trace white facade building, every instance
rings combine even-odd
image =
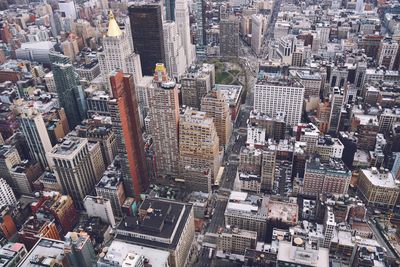
[[[265,28],[265,19],[263,15],[259,14],[255,14],[251,16],[252,22],[252,30],[251,35],[252,33],[251,42],[251,46],[253,51],[258,55],[260,54],[261,47],[263,40],[263,36]]]
[[[103,222],[108,224],[112,226],[115,226],[115,219],[112,208],[110,200],[106,198],[104,198],[100,196],[86,196],[84,200],[84,203],[85,209],[89,217],[99,217]]]
[[[185,51],[186,59],[186,66],[190,66],[194,62],[196,54],[195,51],[195,46],[191,42],[190,26],[189,15],[189,11],[188,4],[187,0],[176,0],[175,3],[175,20],[177,28],[178,33]]]
[[[10,186],[4,179],[0,178],[0,205],[14,205],[17,201],[13,192]]]
[[[58,0],[59,9],[63,15],[64,13],[65,17],[67,17],[72,19],[74,20],[77,18],[76,13],[75,5],[73,0],[60,0],[59,2]]]
[[[179,80],[184,74],[187,68],[187,62],[184,48],[182,45],[181,39],[178,33],[176,23],[173,21],[168,21],[163,23],[164,42],[165,52],[165,61],[167,70],[170,77],[176,78]]]
[[[134,79],[135,85],[139,83],[142,77],[142,73],[140,60],[140,56],[134,52],[133,43],[131,40],[130,34],[126,29],[121,31],[112,13],[109,14],[109,24],[107,34],[103,38],[103,51],[97,54],[98,56],[101,74],[105,84],[109,84],[109,80],[108,77],[112,71],[119,69],[126,73],[132,74]]]
[[[254,107],[256,111],[264,113],[268,115],[273,116],[279,113],[285,113],[286,117],[285,122],[291,126],[298,124],[301,120],[302,108],[304,96],[304,86],[298,83],[297,82],[285,82],[257,82],[255,86],[254,95]]]

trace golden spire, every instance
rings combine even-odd
[[[109,16],[109,22],[107,34],[108,37],[117,37],[122,35],[122,32],[119,27],[116,21],[112,11],[110,9]]]

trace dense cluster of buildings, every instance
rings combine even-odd
[[[100,0],[77,1],[69,0],[39,1],[0,1],[0,266],[177,266],[223,266],[223,261],[231,260],[246,266],[395,266],[400,256],[400,109],[400,4],[394,1],[309,1],[275,0],[239,1],[174,0],[136,2]]]

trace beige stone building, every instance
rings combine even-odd
[[[208,117],[205,112],[197,111],[188,108],[181,117],[179,127],[179,139],[180,165],[181,171],[189,166],[192,168],[199,168],[203,169],[210,168],[212,177],[217,174],[221,163],[221,159],[219,151],[219,141],[216,130],[214,125],[213,118]]]
[[[218,240],[218,250],[222,250],[224,253],[243,254],[246,249],[255,249],[257,242],[257,232],[245,230],[237,228],[229,229],[225,229],[225,231],[220,234]]]
[[[367,205],[373,205],[387,207],[395,207],[400,191],[399,182],[393,178],[392,174],[387,170],[379,170],[373,167],[369,169],[362,169],[359,176],[358,189],[361,194],[363,199],[366,201]]]
[[[217,91],[212,91],[202,98],[201,105],[201,111],[206,112],[208,116],[213,118],[215,126],[219,139],[220,145],[228,145],[229,141],[232,131],[232,124],[230,115],[229,110],[229,105],[228,101],[225,96],[221,92]]]
[[[163,176],[168,175],[178,175],[178,159],[179,155],[178,148],[179,107],[178,90],[175,82],[169,79],[165,68],[163,64],[157,64],[155,72],[152,86],[149,88],[150,124],[151,131],[153,138],[156,155],[157,170],[158,174]]]

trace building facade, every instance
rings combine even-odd
[[[114,98],[109,101],[109,107],[113,124],[114,131],[116,135],[117,147],[124,183],[124,187],[127,195],[139,199],[140,194],[146,190],[149,184],[145,163],[144,150],[144,143],[141,130],[135,91],[134,81],[132,75],[124,74],[121,72],[113,72],[110,78],[111,88],[113,92]]]

